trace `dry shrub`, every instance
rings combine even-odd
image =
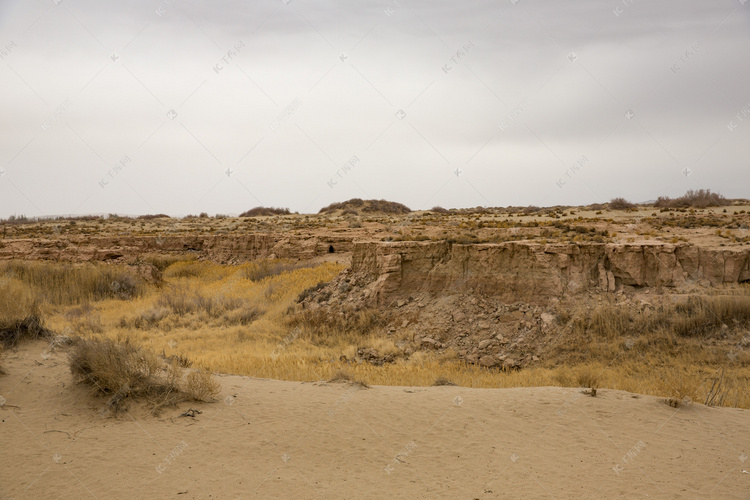
[[[238,298],[221,295],[215,296],[206,296],[196,291],[191,291],[180,287],[176,287],[162,293],[156,301],[156,305],[170,310],[174,313],[181,316],[192,313],[199,312],[203,312],[212,318],[217,318],[227,311],[236,309],[243,305],[243,301]]]
[[[129,321],[123,318],[120,323],[121,328],[131,326],[138,329],[148,329],[159,325],[160,322],[165,318],[169,316],[170,312],[168,309],[161,307],[155,307],[142,312],[133,319]]]
[[[210,373],[198,370],[188,374],[184,389],[186,394],[196,401],[200,401],[207,402],[220,392],[220,384],[214,379]]]
[[[213,265],[207,262],[194,260],[188,261],[183,260],[171,264],[166,270],[165,277],[174,278],[194,278],[203,276],[205,272],[211,268]]]
[[[194,261],[196,257],[178,255],[160,254],[151,254],[140,257],[144,262],[152,265],[161,272],[163,272],[172,265],[179,262]]]
[[[138,219],[145,220],[149,220],[167,218],[167,219],[171,218],[169,215],[165,214],[144,214],[146,215],[141,215],[136,218]]]
[[[96,333],[100,333],[104,330],[100,316],[94,307],[87,301],[80,305],[80,306],[69,309],[65,314],[66,319],[70,321],[74,330],[79,333],[85,332]]]
[[[579,368],[576,379],[577,382],[580,387],[595,389],[600,386],[600,378],[602,370],[591,366],[583,366]]]
[[[0,281],[0,345],[9,348],[15,347],[21,340],[32,340],[50,337],[50,333],[44,326],[44,321],[38,302],[31,291],[21,283],[6,279]]]
[[[322,282],[317,284],[302,291],[298,296],[296,300],[297,303],[301,303],[309,297],[315,295],[319,291],[324,288],[327,284],[326,282]]]
[[[655,310],[644,311],[640,313],[608,303],[597,307],[592,311],[579,311],[572,319],[573,332],[582,337],[588,334],[607,339],[614,339],[631,335],[636,336],[656,332],[662,332],[683,337],[699,337],[708,335],[727,325],[750,326],[750,295],[722,295],[720,296],[693,296]]]
[[[319,308],[314,310],[308,309],[292,312],[287,318],[288,326],[292,328],[300,328],[303,333],[303,338],[307,338],[316,345],[332,345],[338,343],[343,338],[349,338],[353,341],[362,338],[374,330],[383,327],[387,321],[387,316],[377,310],[367,310],[333,313],[323,308]]]
[[[296,261],[289,259],[262,259],[253,261],[243,266],[241,272],[244,277],[254,282],[260,281],[268,277],[276,276],[281,274],[287,272],[306,267],[314,267],[315,264]]]
[[[442,377],[438,377],[432,385],[435,386],[456,386],[458,385],[449,379],[441,376]]]
[[[632,325],[635,319],[629,311],[611,304],[607,304],[598,307],[589,313],[580,313],[574,317],[572,325],[574,330],[577,334],[581,334],[591,333],[596,336],[611,339],[626,335],[631,331]]]
[[[700,189],[698,190],[690,190],[683,196],[673,199],[666,196],[660,196],[654,206],[658,208],[701,208],[725,206],[731,205],[731,202],[722,195],[717,193],[713,193],[709,190]]]
[[[207,397],[218,392],[218,384],[206,373],[188,375],[184,388],[181,388],[182,368],[176,360],[168,364],[151,351],[144,350],[128,342],[119,343],[111,339],[77,339],[70,355],[70,368],[76,382],[90,384],[96,394],[110,397],[106,408],[116,414],[127,409],[126,400],[131,399],[144,399],[151,405],[153,410],[191,399],[205,401]]]
[[[361,380],[353,378],[347,371],[340,370],[333,375],[327,382],[330,383],[346,383],[352,386],[364,389],[369,389],[370,387],[367,383]]]
[[[614,198],[610,201],[608,205],[610,209],[615,210],[628,210],[635,207],[633,203],[623,198],[619,197],[618,198]]]
[[[355,209],[359,209],[363,212],[379,212],[389,214],[403,214],[410,213],[411,209],[402,204],[385,200],[363,200],[359,198],[354,198],[344,202],[334,203],[320,209],[319,213],[324,214],[328,214],[340,210],[345,210],[360,211]]]
[[[661,374],[659,389],[660,393],[666,396],[665,403],[673,407],[687,406],[698,399],[698,392],[701,386],[701,381],[697,376],[689,374],[686,370],[676,367],[667,367]]]
[[[221,317],[226,325],[247,325],[253,322],[261,316],[263,315],[264,311],[258,308],[248,305],[246,305],[240,308],[228,311]]]
[[[288,208],[266,207],[259,206],[251,209],[245,212],[241,213],[239,217],[252,217],[265,216],[282,215],[286,215],[290,214],[290,210]]]

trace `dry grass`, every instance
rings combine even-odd
[[[204,375],[192,375],[190,386],[180,370],[188,358],[201,373],[220,372],[276,379],[305,381],[328,380],[343,370],[350,379],[371,385],[429,386],[448,382],[467,387],[507,387],[558,386],[624,390],[683,401],[687,395],[691,401],[750,408],[750,357],[744,344],[730,361],[724,351],[709,348],[703,338],[726,330],[733,335],[750,326],[749,293],[702,296],[682,299],[630,316],[611,302],[589,311],[573,312],[560,327],[567,325],[566,346],[556,348],[569,359],[507,373],[462,363],[453,353],[419,352],[406,356],[400,346],[408,337],[388,336],[383,330],[388,314],[364,310],[344,315],[330,315],[323,309],[287,313],[303,292],[335,277],[344,267],[330,262],[314,267],[287,269],[253,281],[246,276],[259,263],[230,266],[191,261],[173,263],[165,269],[166,283],[161,288],[149,287],[126,302],[115,295],[92,301],[89,293],[77,293],[78,302],[58,298],[70,285],[61,285],[61,290],[41,290],[34,280],[0,279],[0,321],[23,320],[37,311],[51,330],[60,332],[69,327],[85,340],[107,340],[130,347],[101,349],[95,357],[125,356],[119,375],[102,376],[100,383],[115,407],[126,402],[122,379],[136,387],[152,376],[157,380],[145,391],[147,400],[159,408],[177,396],[174,387],[197,396],[196,387],[211,388],[200,381]],[[352,362],[362,348],[393,355],[394,361],[380,365]],[[54,275],[71,275],[67,269],[56,269]],[[79,375],[85,378],[94,372],[85,367]]]
[[[183,385],[182,379],[183,371],[177,362],[167,363],[150,350],[143,349],[128,342],[119,343],[111,339],[77,339],[70,356],[70,368],[75,380],[90,385],[95,393],[110,398],[106,408],[116,414],[127,409],[127,400],[140,399],[146,400],[155,410],[187,400],[206,401],[219,392],[219,384],[207,373],[198,371],[189,373]]]
[[[143,291],[145,286],[123,267],[111,265],[80,264],[74,265],[61,265],[43,262],[10,261],[0,263],[0,280],[21,282],[30,288],[36,298],[40,301],[56,305],[78,304],[87,301],[93,301],[111,298],[128,299],[139,296]]]
[[[305,267],[312,267],[312,264],[302,261],[296,261],[289,259],[260,259],[249,263],[243,266],[243,273],[244,277],[252,281],[260,281],[266,278],[279,275],[288,272]]]
[[[679,337],[700,338],[729,326],[750,327],[750,288],[742,295],[690,296],[653,309],[648,309],[636,315],[610,301],[591,311],[578,311],[570,322],[576,337],[584,338],[591,334],[596,337],[614,340],[620,338],[658,332],[668,332]]]
[[[344,370],[340,370],[333,374],[333,376],[326,382],[333,383],[345,383],[358,388],[369,389],[370,387],[367,383],[361,380],[354,378],[348,371]]]
[[[15,347],[21,340],[33,340],[47,337],[50,333],[45,327],[38,300],[28,288],[22,284],[11,280],[0,281],[0,346],[7,348]]]

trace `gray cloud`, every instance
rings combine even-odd
[[[701,187],[720,191],[729,196],[748,196],[747,142],[750,135],[750,60],[742,55],[750,36],[750,6],[734,1],[659,2],[655,5],[627,0],[557,3],[547,0],[446,2],[368,1],[352,5],[339,1],[204,2],[169,0],[106,5],[88,0],[6,2],[0,9],[0,103],[0,216],[103,212],[138,213],[239,212],[258,204],[289,206],[292,210],[315,211],[324,204],[354,196],[396,199],[413,207],[585,203],[623,196],[638,201]]]

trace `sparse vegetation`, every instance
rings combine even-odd
[[[748,240],[749,215],[733,206],[724,214],[691,206],[664,207],[661,212],[642,217],[608,211],[601,217],[568,207],[436,209],[423,213],[367,211],[388,202],[356,199],[335,206],[321,217],[285,217],[282,224],[260,217],[231,222],[209,217],[174,220],[93,217],[57,223],[45,220],[0,225],[0,233],[7,239],[45,238],[64,247],[70,237],[95,235],[112,231],[158,238],[158,247],[129,261],[139,266],[12,261],[0,264],[0,318],[6,338],[33,339],[47,329],[85,339],[110,339],[161,355],[160,362],[184,368],[192,362],[201,373],[216,371],[291,380],[326,380],[342,369],[354,379],[373,384],[428,385],[453,383],[473,387],[500,387],[546,385],[629,390],[682,401],[683,396],[666,388],[663,373],[676,370],[697,387],[692,400],[718,405],[750,407],[750,355],[740,333],[750,327],[747,294],[709,293],[691,291],[638,312],[620,305],[621,296],[604,295],[601,304],[586,299],[555,321],[567,345],[555,346],[540,362],[505,372],[465,363],[451,348],[421,349],[414,320],[404,329],[391,310],[353,309],[342,315],[329,309],[341,296],[333,287],[320,290],[346,266],[321,260],[267,259],[236,265],[215,264],[209,247],[174,246],[179,239],[234,230],[272,232],[283,226],[294,238],[329,233],[388,241],[442,241],[465,244],[529,241],[540,243],[596,243],[631,237],[659,239],[677,244],[689,243],[694,232],[721,244],[736,245]],[[138,277],[146,262],[161,272],[162,279],[149,279],[149,283]],[[738,345],[728,363],[728,339]],[[180,390],[186,391],[187,376],[182,376]]]
[[[666,196],[660,196],[654,206],[660,208],[696,208],[719,207],[727,206],[731,205],[731,201],[720,194],[711,192],[710,190],[698,189],[700,190],[690,190],[683,196],[673,199]]]
[[[78,339],[70,355],[70,369],[76,381],[89,384],[96,394],[109,397],[106,408],[116,414],[127,409],[127,400],[144,399],[152,406],[153,411],[190,399],[201,401],[206,401],[219,391],[218,383],[213,380],[209,374],[202,372],[191,372],[183,386],[182,377],[182,368],[175,362],[167,364],[154,353],[129,343],[119,343],[111,339]]]
[[[240,214],[240,217],[254,217],[265,216],[282,215],[286,215],[290,214],[290,210],[287,208],[265,207],[260,206],[251,209]]]
[[[0,264],[0,275],[13,282],[20,282],[29,286],[37,300],[57,305],[77,304],[87,301],[94,301],[108,298],[129,299],[140,295],[145,287],[142,281],[123,267],[111,265],[96,265],[91,263],[75,265],[71,264],[59,265],[42,262],[9,261]]]
[[[320,209],[319,213],[324,214],[330,214],[339,210],[344,211],[348,210],[350,214],[371,213],[398,214],[406,214],[411,212],[411,209],[400,203],[383,200],[363,200],[358,198],[354,198],[344,202],[334,203]]]

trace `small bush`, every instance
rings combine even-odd
[[[164,218],[172,218],[168,215],[164,214],[145,214],[147,215],[142,215],[137,217],[137,219],[146,220],[150,220]]]
[[[164,275],[171,278],[193,278],[202,276],[212,265],[208,262],[193,260],[186,261],[182,260],[174,263],[169,266]]]
[[[608,205],[610,209],[615,210],[627,210],[631,209],[635,207],[635,205],[624,198],[618,197],[619,198],[614,198],[610,201]]]
[[[172,265],[179,262],[194,261],[196,257],[192,256],[173,255],[165,254],[151,254],[142,256],[140,260],[152,265],[161,272],[163,272]]]
[[[214,296],[205,296],[198,292],[191,291],[183,288],[174,288],[170,290],[163,292],[158,298],[156,302],[157,306],[168,309],[179,316],[183,316],[192,313],[199,312],[203,312],[212,318],[216,318],[228,311],[237,309],[243,305],[242,299],[220,295]]]
[[[660,380],[660,392],[666,396],[665,403],[676,408],[680,406],[688,406],[696,401],[701,382],[698,378],[690,375],[684,370],[673,367],[664,371]]]
[[[185,393],[193,399],[197,401],[207,402],[214,396],[220,392],[220,384],[214,379],[210,373],[198,370],[188,374],[184,389]]]
[[[325,287],[327,283],[323,282],[317,284],[302,291],[299,295],[296,300],[297,303],[301,303],[309,297],[313,295]]]
[[[445,377],[438,377],[432,385],[435,386],[456,386],[458,385]]]
[[[359,209],[363,212],[379,212],[389,214],[403,214],[410,213],[411,209],[402,204],[385,200],[363,200],[358,198],[354,198],[344,202],[334,203],[320,209],[319,213],[324,214],[328,214],[338,210]]]
[[[579,386],[585,388],[596,389],[599,387],[601,370],[596,369],[589,366],[583,366],[579,371],[577,375],[576,380]]]
[[[344,371],[338,371],[326,382],[331,383],[345,383],[350,385],[356,387],[363,389],[369,389],[370,387],[366,382],[354,378],[348,373]]]
[[[268,277],[275,276],[290,271],[306,267],[314,267],[314,264],[295,261],[288,259],[264,259],[252,261],[243,267],[242,272],[245,278],[255,282],[260,281]]]
[[[287,208],[265,207],[256,207],[240,214],[240,217],[252,217],[265,216],[282,215],[286,215],[290,214],[290,210]]]
[[[0,281],[0,345],[9,348],[16,347],[21,340],[35,340],[49,337],[50,333],[44,326],[43,318],[38,302],[29,289],[21,284],[10,280]]]
[[[658,208],[702,208],[728,206],[732,203],[722,195],[717,193],[713,193],[709,190],[699,189],[701,190],[690,190],[683,196],[673,199],[666,196],[660,196],[654,206]]]
[[[118,343],[110,339],[77,339],[70,356],[70,368],[76,382],[90,384],[96,394],[110,397],[106,408],[116,414],[127,409],[128,399],[143,399],[149,402],[154,410],[191,399],[201,401],[218,392],[219,387],[209,374],[202,372],[194,372],[188,375],[183,388],[181,384],[182,369],[177,362],[167,363],[151,352],[144,350],[129,343]]]

